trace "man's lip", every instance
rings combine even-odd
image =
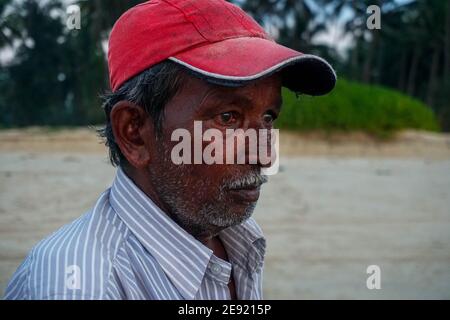
[[[249,187],[245,188],[235,189],[229,189],[227,190],[230,195],[234,198],[242,202],[255,202],[258,200],[260,192],[260,187],[255,187],[257,186],[249,188]]]

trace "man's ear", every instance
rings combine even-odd
[[[128,101],[120,101],[114,105],[111,111],[110,119],[115,140],[121,151],[131,166],[140,169],[146,168],[151,161],[153,144],[150,140],[154,135],[154,126],[148,114],[140,106]]]

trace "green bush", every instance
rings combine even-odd
[[[332,93],[322,97],[298,96],[286,89],[283,89],[283,107],[279,118],[276,122],[276,127],[305,131],[309,130],[342,131],[364,131],[380,137],[387,136],[400,129],[410,128],[433,131],[439,131],[438,122],[432,110],[420,101],[393,90],[377,86],[371,86],[339,79],[336,86]]]

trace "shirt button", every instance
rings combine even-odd
[[[211,267],[211,271],[214,275],[218,275],[222,272],[222,268],[221,266],[217,264],[213,264]]]

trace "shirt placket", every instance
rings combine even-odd
[[[218,296],[213,296],[212,299],[221,299],[230,300],[231,296],[229,290],[228,285],[231,278],[231,274],[232,268],[231,264],[213,255],[207,267],[206,274],[210,279],[210,281],[213,281],[220,292],[218,292]],[[214,292],[214,288],[208,288],[210,292]]]

